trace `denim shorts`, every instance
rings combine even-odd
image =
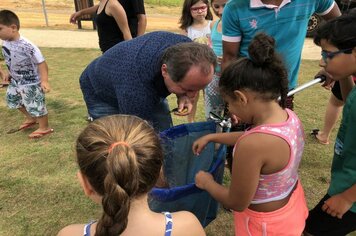
[[[35,84],[23,85],[19,85],[15,80],[11,80],[11,81],[7,89],[6,98],[7,104],[9,108],[13,109],[17,109],[25,106],[26,111],[33,117],[40,117],[48,114],[45,103],[45,96],[41,87],[39,83]]]

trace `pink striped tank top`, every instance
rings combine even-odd
[[[254,204],[259,204],[283,199],[290,194],[298,180],[298,168],[301,160],[304,147],[304,131],[301,122],[294,112],[286,108],[288,115],[287,121],[277,124],[272,124],[257,126],[245,132],[239,139],[236,144],[245,136],[254,133],[264,133],[277,136],[285,140],[289,144],[290,150],[290,158],[286,167],[280,171],[272,174],[266,175],[260,174],[259,183],[255,194],[251,203]]]

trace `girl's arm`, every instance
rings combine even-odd
[[[132,36],[128,25],[127,16],[125,11],[121,4],[117,1],[109,1],[107,9],[107,14],[113,16],[116,21],[123,35],[124,39],[124,40],[128,40],[132,39]]]
[[[219,143],[231,146],[235,145],[235,144],[237,140],[243,133],[244,132],[231,132],[227,133],[219,133],[209,134],[202,137],[198,139],[193,143],[192,147],[193,153],[198,156],[201,152],[209,142],[212,142]]]
[[[197,186],[209,192],[213,198],[222,203],[226,207],[238,211],[242,211],[249,206],[254,195],[258,184],[260,172],[263,164],[261,161],[261,151],[258,147],[258,143],[250,137],[245,137],[238,145],[233,158],[232,176],[229,189],[215,182],[213,178],[209,173],[201,171],[196,175],[195,181]]]
[[[48,67],[46,62],[44,60],[42,63],[38,64],[39,75],[41,82],[41,87],[45,93],[51,92],[50,91],[51,89],[49,84],[48,81]]]

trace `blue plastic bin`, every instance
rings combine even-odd
[[[220,184],[223,178],[226,147],[222,144],[217,151],[214,143],[209,143],[199,156],[195,156],[192,151],[192,145],[195,140],[200,137],[207,134],[216,132],[216,124],[213,122],[199,122],[194,123],[179,125],[164,131],[160,134],[165,152],[164,169],[164,174],[170,188],[155,188],[151,191],[149,201],[150,207],[153,211],[160,212],[166,211],[173,212],[184,210],[192,212],[199,220],[204,227],[208,225],[211,221],[215,219],[218,211],[218,203],[205,191],[201,190],[195,186],[194,181],[196,173],[200,170],[208,171],[213,174],[215,180]]]

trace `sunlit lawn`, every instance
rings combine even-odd
[[[7,109],[3,98],[0,102],[1,121],[0,126],[0,174],[0,235],[54,235],[63,227],[71,223],[84,223],[99,217],[100,208],[84,196],[75,177],[77,169],[74,159],[73,145],[76,137],[86,124],[85,117],[86,111],[80,90],[78,80],[80,74],[86,65],[94,58],[100,55],[99,50],[84,49],[42,48],[49,67],[52,92],[47,95],[47,104],[49,111],[49,120],[51,125],[55,130],[54,134],[39,140],[29,140],[27,137],[31,130],[8,135],[6,131],[19,125],[23,119],[19,112]],[[295,104],[295,110],[304,124],[307,140],[300,173],[310,208],[325,194],[330,177],[330,170],[333,143],[328,146],[320,145],[307,135],[312,128],[321,127],[325,109],[330,93],[317,85],[296,95]],[[209,235],[233,235],[232,215],[222,210],[215,221],[205,229]],[[311,80],[318,69],[316,61],[303,61],[300,76],[301,83]],[[199,105],[198,120],[204,120],[202,96]],[[174,97],[169,98],[172,108],[176,106]],[[175,118],[175,124],[186,122],[185,118],[179,120]],[[0,89],[0,97],[4,97],[5,89]],[[331,141],[336,136],[334,131]],[[227,174],[226,179],[230,178]]]

